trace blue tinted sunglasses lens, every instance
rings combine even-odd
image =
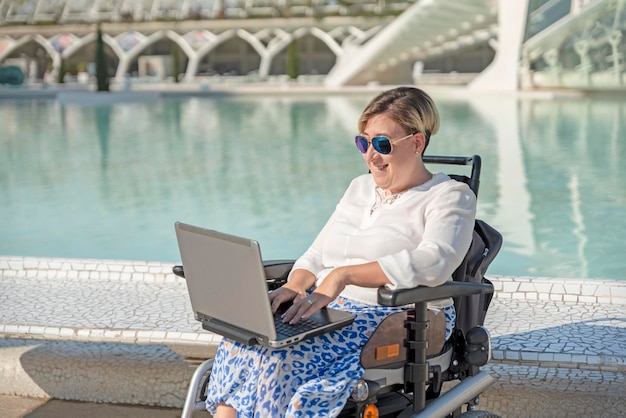
[[[361,136],[356,136],[355,139],[355,143],[357,147],[361,153],[366,153],[368,146],[368,141],[365,137]]]
[[[385,137],[376,137],[372,139],[372,144],[376,151],[377,151],[382,154],[389,154],[391,151],[391,143],[389,139]]]
[[[378,153],[383,154],[389,154],[391,151],[391,144],[389,139],[381,136],[373,138],[371,142],[373,147]],[[355,136],[355,142],[357,147],[361,153],[366,153],[370,142],[368,139],[362,136]]]

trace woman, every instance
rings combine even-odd
[[[216,355],[208,392],[207,409],[217,417],[336,416],[344,406],[356,382],[364,374],[359,359],[361,350],[377,325],[388,315],[404,308],[389,308],[377,304],[377,288],[384,286],[394,289],[411,288],[419,285],[436,286],[447,281],[464,256],[471,242],[476,202],[475,197],[467,185],[450,179],[447,175],[430,173],[421,159],[431,137],[439,129],[439,114],[431,98],[419,88],[400,87],[381,93],[368,104],[359,120],[359,134],[354,140],[370,171],[352,181],[329,220],[306,253],[295,262],[287,283],[269,295],[274,312],[283,302],[294,301],[283,317],[285,322],[295,323],[326,306],[352,311],[357,317],[352,325],[293,345],[285,349],[274,349],[258,346],[250,347],[224,339]],[[446,339],[451,333],[456,319],[451,300],[442,300],[428,306],[446,313]]]

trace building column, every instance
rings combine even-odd
[[[468,85],[468,89],[487,90],[515,91],[519,89],[519,77],[522,45],[525,31],[529,0],[498,0],[498,30],[496,52],[494,59],[486,69]]]

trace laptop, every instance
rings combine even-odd
[[[285,309],[273,314],[269,300],[265,273],[259,245],[257,241],[236,236],[183,223],[175,222],[175,228],[189,295],[195,319],[202,322],[204,329],[249,345],[260,344],[274,348],[280,348],[350,324],[354,321],[354,314],[334,309],[324,308],[313,315],[307,320],[300,320],[296,325],[285,324],[279,316]]]

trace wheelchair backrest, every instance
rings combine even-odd
[[[502,237],[500,233],[484,221],[477,219],[475,222],[473,238],[469,249],[465,257],[452,276],[454,281],[480,283],[489,282],[484,276],[489,266],[499,251],[502,245]],[[463,330],[465,334],[476,325],[483,325],[486,314],[493,294],[483,295],[477,295],[455,298],[454,302],[457,313],[457,327]],[[480,156],[476,155],[469,157],[423,156],[424,163],[463,165],[472,165],[470,176],[454,174],[450,174],[450,178],[467,183],[477,197],[480,182],[481,162]]]
[[[461,264],[453,274],[453,281],[480,283],[491,283],[484,276],[489,266],[501,248],[502,242],[502,237],[500,233],[485,222],[478,219],[475,222],[473,238],[470,248]],[[477,294],[473,295],[455,298],[454,302],[457,313],[457,327],[463,330],[464,334],[477,325],[483,325],[486,314],[493,294]]]

